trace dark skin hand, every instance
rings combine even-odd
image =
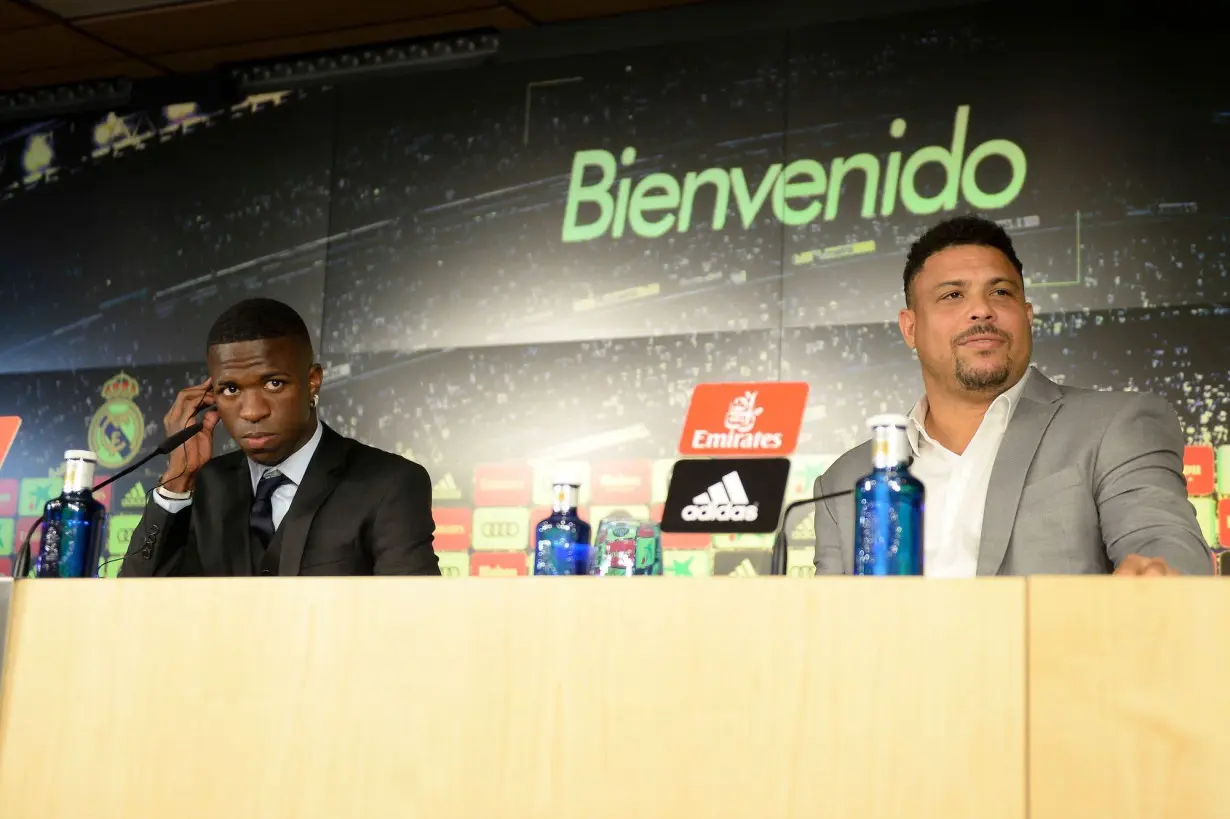
[[[309,343],[291,336],[211,346],[206,357],[210,378],[199,385],[182,390],[165,419],[168,435],[189,426],[198,401],[211,408],[204,416],[205,429],[173,453],[164,477],[166,489],[179,492],[192,491],[197,473],[212,455],[212,429],[220,420],[241,449],[252,461],[271,466],[280,463],[312,439],[317,423],[312,397],[318,393],[323,376],[321,366],[313,362]]]
[[[191,492],[199,469],[211,458],[213,446],[213,430],[220,418],[216,409],[211,408],[202,416],[203,430],[170,453],[167,469],[162,476],[161,485],[173,492]],[[210,391],[211,381],[207,379],[200,384],[181,390],[164,419],[165,432],[169,436],[184,429],[192,424],[197,406],[213,407],[214,400]]]
[[[1136,554],[1132,554],[1123,559],[1112,574],[1120,576],[1179,576],[1179,572],[1168,565],[1164,559],[1146,557]]]

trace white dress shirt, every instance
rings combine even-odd
[[[276,489],[271,499],[273,525],[275,532],[290,506],[322,437],[323,427],[318,418],[315,432],[308,442],[278,465],[272,466],[263,465],[247,459],[253,493],[254,493],[261,477],[266,471],[275,470],[286,476],[290,480]],[[187,508],[192,502],[191,498],[185,499],[173,499],[163,496],[160,490],[156,490],[153,494],[156,503],[165,510],[173,514]]]
[[[910,412],[907,433],[915,459],[909,470],[925,486],[924,537],[924,574],[929,577],[972,577],[976,575],[986,497],[992,469],[1005,432],[1029,374],[1028,370],[1015,385],[992,402],[974,436],[962,454],[957,455],[929,437],[925,427],[928,405],[925,394]]]

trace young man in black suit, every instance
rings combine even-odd
[[[433,547],[434,529],[430,477],[421,465],[339,435],[319,421],[316,409],[322,377],[304,321],[290,306],[270,299],[251,299],[236,304],[221,315],[210,330],[207,345],[207,380],[180,392],[164,421],[168,435],[188,427],[204,406],[204,429],[171,455],[168,467],[135,529],[119,575],[123,577],[293,575],[441,575]],[[220,420],[241,450],[213,459],[212,431]]]

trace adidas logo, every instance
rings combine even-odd
[[[146,503],[146,491],[140,481],[131,487],[124,495],[121,501],[121,506],[125,508],[143,508]]]
[[[757,576],[757,573],[749,558],[744,558],[729,574],[729,576],[738,577],[746,577]]]
[[[738,473],[733,471],[724,476],[720,482],[714,484],[705,492],[693,498],[693,503],[682,510],[682,520],[703,522],[718,521],[755,521],[758,516],[758,506],[750,502]]]
[[[433,496],[436,500],[459,500],[461,497],[461,492],[451,472],[449,472],[433,486],[432,492]]]

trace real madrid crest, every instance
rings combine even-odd
[[[104,384],[101,392],[105,402],[94,415],[90,423],[88,433],[89,448],[97,454],[99,466],[109,469],[118,469],[130,463],[137,455],[143,442],[144,430],[144,420],[140,411],[133,401],[139,393],[139,385],[135,378],[121,372]]]

